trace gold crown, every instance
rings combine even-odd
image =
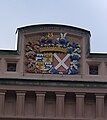
[[[42,47],[40,48],[40,52],[61,52],[66,53],[67,49],[68,48],[58,47],[54,46],[56,47]]]

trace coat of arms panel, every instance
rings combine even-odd
[[[30,39],[30,38],[26,41],[25,46],[25,70],[27,73],[44,74],[58,74],[67,75],[78,74],[79,72],[80,63],[81,55],[81,50],[80,43],[74,40],[70,39],[71,38],[66,36],[69,34],[65,33],[57,33],[57,36],[56,33],[48,32],[43,32],[45,33],[40,33],[35,35],[34,37]]]

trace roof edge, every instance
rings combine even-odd
[[[19,30],[24,29],[28,29],[32,27],[36,27],[45,26],[53,26],[66,27],[74,29],[83,31],[87,33],[91,36],[91,35],[90,31],[79,27],[76,27],[64,24],[55,24],[57,23],[53,24],[48,24],[44,23],[46,24],[38,24],[25,26],[17,28],[16,32]]]
[[[88,57],[89,58],[107,58],[107,53],[90,53]]]
[[[19,55],[18,50],[0,50],[0,55]]]

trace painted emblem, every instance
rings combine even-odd
[[[63,74],[63,72],[67,70],[69,68],[70,64],[70,54],[58,54],[54,53],[54,58],[53,65],[53,69],[55,69],[58,73]],[[52,74],[52,71],[51,72]],[[53,71],[53,73],[54,73],[54,72]]]
[[[79,72],[80,63],[79,60],[81,57],[80,52],[81,54],[80,46],[77,42],[73,41],[67,39],[66,35],[68,34],[66,33],[60,33],[59,37],[57,37],[55,38],[53,33],[42,33],[41,37],[40,39],[33,42],[30,42],[32,41],[27,42],[25,49],[25,58],[26,72],[35,73],[39,73],[56,74],[78,74]]]

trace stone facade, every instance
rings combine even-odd
[[[0,120],[102,120],[107,119],[107,58],[107,54],[95,53],[90,53],[90,32],[86,30],[70,26],[63,25],[47,24],[43,24],[37,25],[23,27],[17,29],[18,39],[18,46],[16,51],[8,50],[1,50],[0,53]]]

